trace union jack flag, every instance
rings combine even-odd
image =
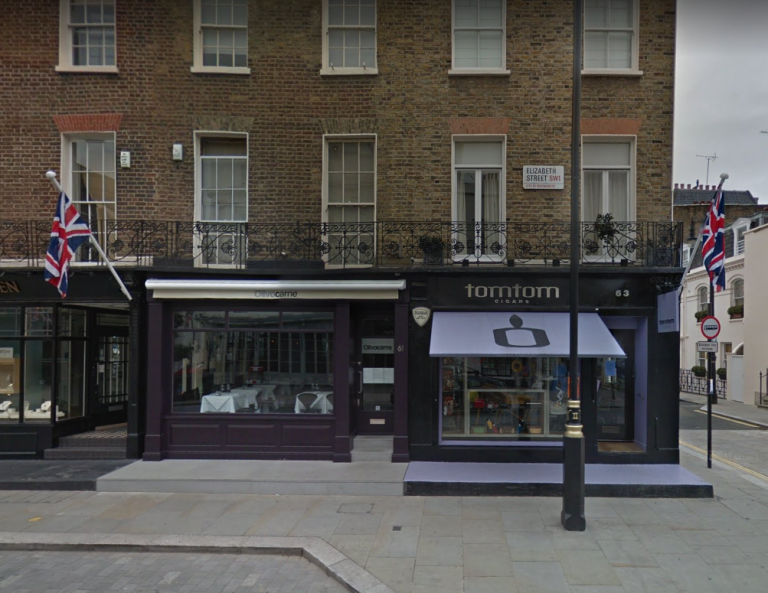
[[[721,183],[709,207],[702,232],[703,243],[702,250],[702,256],[705,267],[709,274],[712,285],[718,292],[725,289],[725,268],[724,263],[725,257],[724,242],[725,210],[724,197]]]
[[[68,290],[68,276],[70,260],[74,257],[75,252],[80,245],[89,240],[91,233],[89,226],[80,216],[70,198],[63,191],[60,195],[51,231],[51,238],[46,257],[44,279],[58,289],[62,297],[66,297]]]

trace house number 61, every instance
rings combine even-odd
[[[402,345],[398,345],[397,347],[397,351],[399,352],[403,352],[404,350],[404,346]]]

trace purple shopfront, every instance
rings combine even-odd
[[[148,306],[147,432],[144,459],[185,458],[248,459],[288,459],[350,461],[352,441],[356,434],[385,434],[393,437],[393,461],[408,460],[407,377],[408,305],[403,302],[404,280],[272,280],[209,279],[152,278],[147,280]]]

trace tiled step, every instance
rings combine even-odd
[[[392,452],[393,444],[393,436],[391,435],[376,436],[370,435],[359,435],[354,438],[353,445],[353,450],[360,452]]]
[[[107,438],[82,438],[64,437],[59,440],[58,448],[62,449],[77,448],[75,449],[102,448],[120,448],[124,449],[126,444],[126,438],[113,437]]]
[[[354,449],[351,453],[351,462],[370,461],[391,461],[392,457],[392,451],[386,452],[360,452]]]
[[[51,460],[77,460],[100,459],[126,459],[126,454],[125,443],[120,447],[69,447],[44,450],[44,458]]]

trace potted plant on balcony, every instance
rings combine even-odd
[[[709,315],[708,311],[696,311],[695,313],[695,317],[698,323],[701,323],[702,320]]]
[[[735,305],[728,308],[727,311],[731,319],[739,319],[743,318],[743,305]]]
[[[605,244],[610,244],[613,238],[617,234],[617,229],[613,220],[613,216],[609,213],[604,214],[598,214],[595,223],[595,233],[597,238]]]
[[[691,372],[697,377],[706,377],[707,373],[706,367],[704,366],[695,365],[691,367]]]
[[[423,264],[440,264],[443,260],[444,243],[440,237],[431,235],[422,235],[418,241],[418,247],[423,251]]]
[[[721,368],[717,368],[716,373],[718,378],[724,381],[727,380],[727,369],[724,367],[719,367]]]

